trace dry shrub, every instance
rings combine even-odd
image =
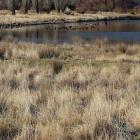
[[[126,53],[128,55],[133,56],[139,53],[140,53],[138,45],[133,45],[135,46],[128,47]]]
[[[96,123],[93,134],[95,139],[98,139],[96,140],[101,139],[116,139],[117,132],[116,132],[115,128],[112,124],[107,122],[108,121],[101,120],[97,122]]]
[[[53,69],[53,74],[57,74],[60,73],[63,67],[63,63],[58,61],[55,61],[55,63],[54,61],[52,65]]]
[[[3,97],[1,97],[0,100],[0,114],[2,114],[6,113],[7,109],[6,99]]]
[[[118,53],[125,54],[127,50],[127,47],[123,45],[119,45],[117,48]]]
[[[12,140],[15,136],[19,134],[21,130],[20,127],[21,126],[19,126],[10,120],[0,119],[0,139],[3,140]]]
[[[0,48],[0,59],[4,59],[5,57],[5,49],[4,48]]]
[[[130,74],[131,70],[131,68],[129,64],[119,64],[118,66],[119,70],[122,75],[125,75],[128,74],[126,75]]]
[[[28,78],[27,76],[28,80],[28,86],[29,90],[37,90],[38,87],[36,83],[35,82],[35,77],[37,74],[38,73],[34,71],[34,72],[29,73]]]
[[[11,90],[15,90],[19,88],[20,84],[18,80],[16,78],[12,78],[14,79],[9,80],[8,85],[10,86]]]
[[[42,59],[47,59],[48,58],[49,59],[54,58],[58,58],[60,54],[58,50],[56,49],[50,48],[46,48],[48,49],[43,49],[39,51],[39,58]]]
[[[108,140],[112,139],[115,140],[122,139],[126,140],[135,139],[133,138],[137,136],[137,135],[136,131],[132,131],[129,126],[129,121],[127,120],[125,120],[127,116],[126,117],[123,110],[123,114],[120,114],[120,111],[118,116],[118,114],[114,114],[112,118],[111,122],[107,122],[106,120],[101,120],[97,121],[95,127],[94,131],[93,135],[94,133],[94,138],[97,139],[110,139]]]

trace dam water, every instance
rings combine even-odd
[[[5,40],[3,39],[9,38],[8,37],[18,41],[23,41],[27,42],[40,43],[57,44],[57,43],[61,44],[68,43],[74,43],[79,40],[89,41],[93,41],[97,39],[107,39],[111,41],[117,41],[135,43],[135,42],[139,43],[140,41],[140,20],[115,20],[113,21],[100,21],[96,22],[78,23],[74,23],[54,24],[46,24],[33,26],[29,26],[20,28],[10,29],[1,29],[0,32],[0,40]]]

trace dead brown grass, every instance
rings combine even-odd
[[[74,12],[73,15],[67,15],[60,13],[62,14],[55,13],[57,12],[52,12],[49,14],[44,13],[40,13],[39,15],[31,11],[30,10],[28,14],[24,14],[19,11],[16,11],[17,14],[15,15],[11,15],[10,11],[4,10],[0,10],[0,24],[17,24],[17,25],[21,23],[29,24],[37,24],[47,22],[52,23],[56,23],[60,21],[72,22],[83,21],[93,20],[94,21],[104,19],[116,19],[120,17],[125,17],[129,16],[136,17],[140,17],[140,15],[138,14],[135,15],[130,13],[124,13],[106,12],[98,12],[95,14],[81,14]]]
[[[5,49],[3,57],[0,61],[0,139],[3,140],[79,140],[138,140],[140,135],[140,108],[140,65],[134,62],[139,61],[140,55],[139,45],[125,45],[125,52],[118,46],[125,44],[109,44],[102,41],[96,41],[93,45],[85,43],[86,44],[78,44],[70,46],[69,45],[61,46],[55,46],[15,43],[0,43],[0,47]],[[39,52],[43,49],[47,50],[47,55],[50,48],[55,51],[59,48],[59,57],[39,57]],[[118,61],[118,57],[124,55],[125,62],[120,59]],[[105,61],[110,61],[113,63],[108,63]],[[12,52],[8,55],[7,51]]]
[[[53,60],[72,61],[78,60],[80,61],[84,61],[88,62],[92,61],[119,62],[130,62],[139,63],[140,61],[140,46],[139,44],[135,44],[115,43],[110,43],[106,40],[98,40],[89,43],[85,42],[85,44],[83,41],[75,44],[69,45],[59,45],[35,44],[28,43],[22,42],[15,42],[13,41],[8,43],[6,42],[1,42],[0,45],[0,58],[3,59],[26,59],[41,60],[39,59],[48,60]]]

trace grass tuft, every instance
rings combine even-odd
[[[49,59],[54,58],[58,58],[60,54],[59,55],[59,51],[51,48],[46,48],[48,49],[43,49],[39,51],[39,58],[42,59],[47,59],[48,58]]]
[[[4,48],[0,48],[0,59],[2,59],[2,61],[5,57],[5,49]]]
[[[55,63],[54,61],[52,65],[53,69],[53,74],[58,74],[62,71],[63,65],[63,63],[58,61],[55,61]]]

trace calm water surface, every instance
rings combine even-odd
[[[16,29],[0,30],[0,38],[1,40],[9,36],[19,41],[33,42],[38,43],[57,43],[61,44],[66,43],[72,43],[78,40],[78,39],[82,40],[91,41],[98,39],[102,39],[106,38],[111,41],[123,41],[133,43],[137,42],[140,43],[140,20],[125,20],[121,21],[107,21],[109,22],[102,21],[98,22],[80,23],[59,24],[54,25],[48,24],[33,26],[24,27],[20,29]]]

